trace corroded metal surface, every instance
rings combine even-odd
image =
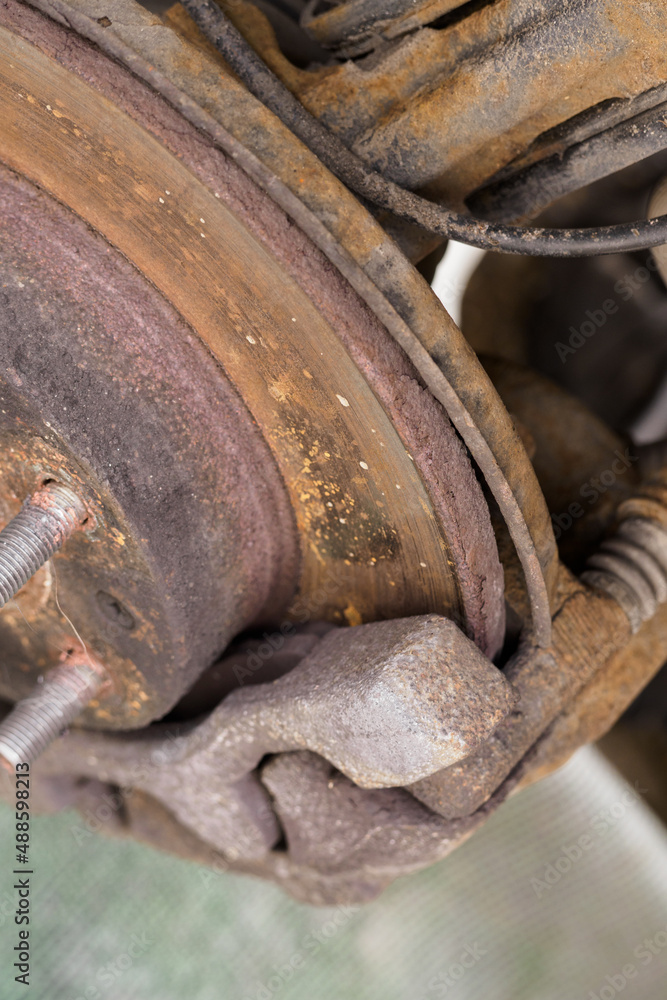
[[[393,880],[423,867],[418,858],[426,853],[430,863],[445,857],[484,823],[501,798],[471,819],[449,823],[433,816],[401,790],[361,791],[344,777],[329,773],[329,766],[306,752],[276,759],[276,767],[267,768],[267,782],[271,785],[286,828],[291,829],[295,805],[317,804],[317,812],[301,811],[299,827],[308,829],[308,845],[294,842],[303,861],[297,862],[286,852],[273,852],[260,862],[231,862],[176,822],[169,811],[147,795],[138,792],[124,801],[127,829],[109,824],[104,832],[122,835],[131,829],[132,835],[150,845],[196,861],[209,869],[201,874],[206,884],[213,886],[219,877],[232,870],[272,880],[298,900],[311,905],[364,903],[373,899]],[[326,855],[326,843],[322,843],[323,818],[330,819],[340,823],[338,846],[346,849],[333,862]],[[94,815],[95,803],[110,792],[93,784],[93,790],[77,788],[81,800],[86,792],[89,815]],[[377,850],[373,852],[366,845],[368,834]],[[395,848],[400,841],[400,858],[395,856]],[[423,825],[431,836],[424,838]],[[332,833],[330,821],[325,834]]]
[[[0,763],[12,774],[18,765],[33,762],[81,713],[88,704],[109,682],[104,667],[85,650],[81,648],[63,657],[62,662],[45,674],[42,681],[28,697],[18,702],[0,724]]]
[[[530,160],[526,167],[513,163],[488,184],[467,199],[467,203],[475,213],[487,219],[512,220],[535,216],[556,200],[664,150],[667,146],[667,105],[664,101],[666,91],[664,86],[651,89],[637,98],[604,102],[614,106],[615,115],[599,113],[599,124],[589,126],[593,134],[577,141],[575,137],[580,130],[586,135],[587,130],[572,126],[572,135],[564,134],[560,142],[548,143],[545,134],[544,143],[536,143],[543,155],[534,161]],[[649,207],[649,218],[661,213],[660,201]],[[605,116],[614,122],[608,129],[604,128]],[[648,109],[632,115],[634,111],[648,105]],[[550,146],[556,148],[549,156]]]
[[[524,780],[528,783],[539,779],[561,765],[579,746],[601,738],[634,700],[665,663],[665,637],[667,630],[667,612],[662,602],[657,603],[655,613],[640,625],[625,647],[613,656],[601,671],[583,686],[571,703],[559,716],[536,744]],[[619,526],[629,525],[630,534],[646,545],[645,554],[650,561],[664,556],[664,533],[667,528],[665,478],[664,466],[654,477],[638,487],[634,495],[620,504],[617,513]],[[654,531],[646,531],[645,520],[652,525],[660,525],[662,538],[655,538]],[[651,577],[655,580],[655,568],[647,563]],[[635,609],[631,606],[629,612],[636,624]],[[641,563],[647,567],[646,557]]]
[[[620,440],[581,407],[551,433],[568,401],[563,393],[514,369],[490,365],[509,414],[465,340],[406,259],[367,212],[277,120],[241,87],[179,9],[164,24],[125,0],[34,0],[53,20],[13,0],[0,0],[0,103],[5,113],[0,159],[61,202],[8,175],[2,184],[35,216],[24,245],[12,235],[3,266],[12,277],[9,303],[32,350],[10,354],[9,322],[4,350],[11,447],[17,442],[0,505],[7,520],[34,470],[47,466],[85,492],[95,523],[30,583],[24,598],[38,642],[28,658],[16,614],[0,622],[24,681],[48,662],[45,635],[67,643],[53,581],[62,578],[64,596],[116,685],[112,698],[103,692],[85,720],[99,726],[136,726],[180,701],[171,720],[138,734],[71,733],[45,754],[37,769],[48,799],[60,790],[71,805],[113,795],[135,835],[212,864],[272,877],[301,898],[321,902],[369,898],[392,878],[440,858],[468,836],[513,790],[609,724],[657,663],[666,580],[636,523],[667,524],[663,482],[637,493],[635,470],[567,540],[573,549],[597,546],[616,513],[627,521],[593,558],[614,585],[599,593],[559,566],[547,508],[567,504],[580,476],[594,475]],[[288,66],[260,16],[235,3],[230,12],[296,94],[372,163],[409,186],[457,201],[519,153],[526,163],[570,116],[620,92],[629,101],[665,78],[663,6],[580,0],[567,5],[498,0],[404,39],[360,62],[308,71]],[[356,0],[314,20],[325,30],[361,13],[352,45],[365,47],[375,28],[390,38],[455,5],[447,0],[407,10],[399,1],[379,9]],[[288,613],[303,622],[319,617],[351,625],[377,618],[395,619],[344,630],[318,624],[283,645],[283,631],[264,634],[276,680],[268,685],[248,667],[252,638],[201,676],[232,635],[247,624],[275,624]],[[448,417],[468,446],[510,529],[497,525],[512,616],[507,650],[521,637],[502,674],[479,652],[497,653],[504,634],[503,579],[486,502]],[[104,282],[88,276],[97,266],[143,309],[140,315],[107,316]],[[39,409],[38,380],[57,342],[67,342],[50,408]],[[82,563],[108,573],[118,563],[113,585],[90,585],[88,606],[76,594]],[[145,478],[159,455],[171,518]],[[77,271],[60,230],[86,247]],[[444,611],[476,641],[477,648],[447,619],[404,615]],[[109,401],[101,399],[112,350],[116,361]],[[166,343],[150,338],[161,314],[168,316]],[[81,306],[100,291],[102,303],[89,321]],[[569,437],[592,433],[595,447],[578,449]],[[99,615],[116,617],[112,634],[94,624]],[[8,233],[21,228],[9,195]],[[122,442],[123,457],[104,466],[102,458]],[[238,473],[240,442],[253,456]],[[1,693],[17,693],[13,668]],[[229,413],[234,433],[216,438]],[[35,219],[45,205],[46,237]]]
[[[266,755],[305,748],[318,753],[359,785],[366,788],[402,786],[465,756],[486,739],[514,705],[514,692],[501,673],[447,619],[427,616],[330,631],[294,669],[270,685],[253,685],[232,693],[201,724],[179,727],[163,724],[152,728],[137,741],[122,736],[93,738],[79,733],[53,746],[43,759],[46,773],[74,769],[85,775],[123,786],[130,784],[146,791],[170,808],[184,825],[231,858],[262,858],[279,838],[279,827],[254,769]]]
[[[564,764],[578,748],[603,737],[648,684],[665,663],[665,636],[667,632],[667,609],[663,606],[658,609],[654,617],[643,625],[631,638],[626,647],[614,655],[597,675],[585,685],[539,740],[533,749],[522,780],[525,785],[540,779]]]
[[[380,39],[392,39],[408,33],[421,26],[429,23],[461,6],[465,0],[383,0],[348,0],[302,21],[304,26],[324,47],[335,49],[338,54],[347,57],[361,54],[378,47]]]
[[[316,903],[361,901],[372,897],[394,878],[444,857],[484,822],[520,781],[529,779],[541,762],[539,735],[546,730],[545,741],[556,729],[549,722],[581,690],[586,676],[600,676],[623,657],[630,635],[630,624],[620,607],[610,599],[579,588],[570,578],[563,581],[560,610],[555,619],[555,643],[549,652],[520,651],[506,672],[522,700],[483,742],[482,749],[410,789],[422,799],[432,780],[430,810],[402,788],[364,789],[340,772],[354,759],[352,774],[368,751],[354,725],[351,742],[335,741],[334,754],[352,752],[335,767],[320,755],[330,753],[320,740],[324,729],[317,706],[326,702],[318,686],[323,680],[338,729],[347,732],[342,717],[356,711],[354,692],[361,662],[354,659],[354,634],[369,634],[377,629],[401,635],[401,622],[330,632],[320,644],[324,674],[317,674],[318,646],[313,647],[300,677],[298,668],[276,684],[240,690],[199,726],[162,725],[150,733],[124,737],[72,731],[40,759],[34,774],[45,795],[54,777],[71,773],[108,784],[105,801],[118,800],[134,835],[223,871],[246,871],[273,879],[301,899]],[[351,691],[330,684],[327,657],[338,652],[338,642],[349,644]],[[89,809],[91,801],[85,782],[65,794],[81,798],[81,808]],[[420,628],[428,633],[433,619],[405,623],[420,645]],[[279,751],[259,772],[247,773],[265,750]],[[391,642],[380,643],[389,668],[393,672]],[[309,726],[315,739],[309,752],[287,753],[281,751],[309,747]],[[303,684],[299,705],[289,694]],[[444,818],[441,813],[459,811],[461,818]],[[282,834],[287,839],[284,848],[274,847]],[[378,721],[375,713],[366,711],[369,722]],[[457,777],[448,788],[442,777]],[[235,760],[240,770],[227,770]]]
[[[30,601],[24,613],[22,593],[0,618],[3,665],[0,693],[7,698],[24,697],[37,679],[81,635],[106,665],[114,681],[111,690],[86,715],[88,725],[138,727],[163,714],[240,629],[254,621],[281,621],[297,580],[298,554],[290,507],[271,456],[238,397],[183,321],[114,249],[54,201],[2,168],[0,175],[0,266],[4,278],[0,314],[2,499],[7,520],[45,478],[71,485],[91,509],[91,519],[50,562],[39,599]]]
[[[633,696],[651,679],[665,652],[658,643],[665,621],[660,609],[667,599],[667,529],[663,504],[661,522],[653,516],[640,517],[641,498],[634,498],[619,506],[619,525],[588,561],[592,568],[580,576],[590,589],[586,592],[564,579],[563,602],[554,619],[554,643],[551,651],[519,653],[507,664],[506,675],[519,694],[520,702],[516,712],[498,728],[478,753],[412,787],[413,794],[447,819],[471,815],[492,794],[506,775],[524,759],[521,770],[530,780],[564,761],[578,746],[603,734],[614,723]],[[654,515],[659,505],[654,501],[649,507]],[[611,598],[601,602],[596,593]]]
[[[352,623],[407,611],[449,609],[488,650],[497,648],[502,622],[500,568],[493,558],[494,543],[481,495],[462,451],[437,403],[420,390],[408,364],[377,323],[355,328],[346,290],[319,288],[318,309],[288,273],[230,213],[226,205],[229,170],[223,173],[213,149],[206,155],[195,132],[190,145],[183,141],[183,123],[170,131],[166,111],[158,120],[159,141],[101,94],[122,71],[101,62],[98,53],[86,63],[84,42],[63,49],[43,35],[38,41],[79,73],[75,76],[31,46],[6,37],[14,61],[6,97],[17,90],[27,96],[21,108],[44,138],[39,158],[18,123],[3,134],[3,157],[71,206],[116,245],[158,286],[220,359],[271,446],[290,493],[304,550],[300,598],[321,616],[331,614]],[[130,97],[121,79],[113,97],[146,126],[154,120],[138,98],[136,80]],[[76,156],[76,184],[54,166],[61,157]],[[165,146],[174,146],[182,159],[205,161],[196,178]],[[326,320],[327,309],[336,322],[349,354]],[[100,169],[103,163],[122,161],[123,171]],[[457,490],[442,476],[456,469]],[[165,223],[171,228],[170,242],[158,237]],[[419,428],[424,420],[432,426],[427,440]],[[276,248],[289,266],[288,245]],[[405,444],[389,418],[391,413],[405,438]],[[368,391],[367,378],[385,407]],[[97,83],[98,90],[83,83],[80,76]],[[461,575],[450,573],[459,564]]]
[[[80,498],[69,487],[47,482],[26,498],[19,512],[0,533],[0,606],[5,606],[49,560],[79,528],[89,521],[90,513]]]
[[[470,815],[488,800],[543,732],[585,684],[604,666],[611,656],[626,645],[631,635],[630,623],[618,604],[611,598],[585,591],[563,569],[560,603],[554,618],[553,642],[550,648],[538,651],[533,648],[519,650],[506,666],[505,675],[520,696],[517,710],[499,727],[478,752],[413,786],[411,790],[420,800],[445,817],[454,818]]]
[[[372,896],[392,878],[443,856],[472,831],[506,794],[510,786],[474,819],[449,823],[429,811],[401,788],[387,788],[433,770],[482,742],[512,708],[515,694],[501,673],[447,620],[430,616],[329,631],[295,669],[273,684],[239,689],[198,725],[158,725],[138,735],[93,734],[74,730],[50,747],[31,771],[47,802],[49,781],[70,773],[77,774],[81,808],[91,805],[90,782],[121,804],[147,803],[141,792],[151,797],[150,811],[163,806],[182,824],[181,841],[192,844],[197,837],[201,851],[221,852],[225,866],[265,874],[316,901],[326,901],[338,885],[348,899]],[[335,837],[323,836],[334,810],[337,820]],[[274,849],[283,831],[288,837],[288,854]],[[170,822],[161,821],[153,837],[169,836]],[[258,774],[254,769],[267,754],[278,755]],[[77,803],[77,791],[64,787],[65,797]]]
[[[667,24],[667,10],[662,0],[645,3],[634,0],[575,0],[567,5],[555,0],[536,5],[533,0],[500,0],[478,6],[452,23],[415,30],[390,46],[379,44],[370,59],[347,62],[334,67],[286,78],[304,104],[372,165],[398,183],[454,205],[513,160],[543,134],[592,107],[612,99],[634,97],[666,82],[667,62],[662,42]],[[357,5],[343,4],[321,17],[343,20]],[[230,17],[241,21],[242,4],[232,3],[227,8]]]
[[[548,642],[550,616],[548,611],[556,576],[555,544],[544,501],[523,447],[506,412],[470,348],[425,282],[359,202],[259,103],[229,75],[221,71],[220,59],[212,59],[203,40],[193,49],[191,24],[185,19],[185,37],[172,32],[126,0],[116,0],[118,12],[81,0],[75,7],[58,0],[49,0],[45,8],[71,25],[146,80],[242,166],[290,216],[343,275],[409,357],[429,391],[441,403],[484,474],[508,522],[529,586],[533,624],[540,642]],[[98,19],[104,15],[112,23],[101,28]]]

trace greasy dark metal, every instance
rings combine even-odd
[[[20,511],[0,533],[0,608],[13,598],[35,573],[64,545],[67,540],[88,518],[88,511],[80,499],[71,489],[54,483],[43,487],[26,499]]]
[[[36,161],[33,143],[18,156],[26,172],[39,172],[39,180],[95,225],[151,278],[189,320],[231,376],[268,441],[286,481],[303,544],[301,591],[292,608],[296,617],[329,617],[351,623],[392,615],[447,610],[492,656],[502,641],[504,612],[501,571],[486,505],[466,455],[441,408],[420,385],[417,372],[347,284],[233,164],[153,93],[75,36],[65,47],[62,28],[32,12],[21,13],[20,29],[73,71],[70,75],[45,59],[29,88],[45,88],[42,107],[50,101],[49,73],[58,72],[58,99],[62,110],[67,94],[79,128],[109,151],[104,162],[122,156],[125,169],[100,176],[99,161],[81,151],[76,185],[52,166],[66,149],[81,149],[74,133],[64,138],[61,122],[42,112],[38,126],[64,149]],[[157,161],[169,197],[154,186]],[[105,114],[114,117],[114,130],[101,124]],[[170,241],[161,238],[165,224],[174,232]],[[19,67],[17,47],[12,41],[13,67]],[[139,120],[142,127],[118,110],[117,105]],[[243,303],[243,324],[233,319]],[[29,46],[23,60],[37,57]],[[204,217],[206,229],[191,222]],[[222,260],[227,280],[219,280]]]
[[[540,135],[510,163],[499,171],[489,182],[489,186],[494,182],[509,178],[535,164],[556,154],[561,154],[593,137],[609,131],[632,118],[663,104],[667,98],[667,82],[634,96],[624,97],[613,97],[584,110]]]
[[[499,225],[463,215],[416,195],[405,186],[399,186],[377,171],[370,168],[311,114],[271,70],[213,0],[181,0],[183,5],[202,32],[251,91],[299,137],[337,177],[360,196],[402,219],[431,233],[483,249],[537,256],[576,257],[644,249],[667,242],[667,216],[618,225],[593,228],[560,230]]]
[[[145,79],[242,166],[300,226],[348,280],[409,357],[432,394],[442,404],[488,480],[507,519],[527,577],[537,641],[548,642],[550,623],[549,605],[555,581],[555,543],[543,499],[523,447],[508,416],[476,358],[428,286],[358,201],[260,104],[232,76],[220,73],[220,63],[175,33],[168,33],[135,7],[119,2],[119,17],[102,30],[97,20],[111,9],[94,8],[90,16],[63,4],[62,13],[70,24]],[[44,30],[36,27],[30,36],[40,45]],[[58,47],[54,54],[66,61],[68,49]],[[188,72],[193,59],[197,61],[198,75]],[[186,18],[181,29],[192,34],[191,23]],[[28,27],[23,15],[22,31]]]
[[[536,5],[534,0],[497,0],[476,9],[440,30],[423,29],[374,52],[371,58],[300,76],[295,90],[306,106],[370,165],[400,185],[421,190],[433,199],[455,205],[530,147],[539,136],[595,106],[619,97],[631,98],[666,83],[667,63],[663,44],[667,15],[661,0],[646,3],[624,0],[575,0],[566,4],[553,0]],[[237,5],[228,5],[232,16]]]
[[[654,209],[660,210],[662,206],[667,205],[667,178],[663,178],[656,186],[652,194],[648,209],[650,213]],[[653,254],[663,281],[667,286],[667,247],[663,246],[654,249]]]
[[[474,213],[490,220],[501,222],[533,217],[538,214],[555,200],[667,148],[667,103],[662,103],[582,142],[543,159],[509,176],[493,182],[470,196],[466,202]],[[660,215],[660,210],[654,202],[651,207],[651,215]]]
[[[1,460],[0,519],[8,522],[24,498],[49,478],[73,488],[91,510],[90,519],[0,616],[0,640],[3,650],[0,694],[11,701],[25,696],[79,633],[106,667],[113,683],[85,713],[85,724],[126,729],[144,725],[169,709],[205,667],[216,659],[234,634],[251,623],[281,622],[297,581],[297,545],[289,502],[267,447],[222,371],[177,314],[116,250],[60,205],[2,168],[0,172],[0,271],[3,275],[0,316],[0,430]],[[102,611],[98,594],[109,594],[124,611],[124,626]]]
[[[17,703],[9,714],[0,723],[0,758],[13,771],[18,763],[32,763],[81,713],[84,708],[108,681],[104,668],[82,649],[67,657],[64,662],[48,671],[43,678],[41,684],[26,698]]]
[[[393,39],[412,31],[464,5],[465,0],[371,0],[343,0],[345,1],[313,16],[303,16],[301,23],[323,47],[336,50],[337,55],[347,58],[362,54],[377,47],[380,39]]]

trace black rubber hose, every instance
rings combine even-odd
[[[452,212],[390,181],[368,166],[304,108],[304,107],[274,74],[212,0],[181,0],[183,6],[203,33],[252,93],[282,121],[345,185],[370,202],[429,232],[483,249],[534,256],[577,257],[642,250],[667,243],[667,216],[625,224],[581,229],[546,229],[500,225]]]

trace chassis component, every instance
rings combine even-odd
[[[161,20],[127,0],[0,0],[1,416],[3,521],[45,480],[76,490],[93,516],[2,613],[3,698],[23,699],[66,652],[100,661],[108,678],[71,732],[34,765],[44,804],[72,802],[91,810],[111,796],[118,828],[208,863],[271,876],[300,897],[320,902],[368,898],[394,877],[440,858],[474,830],[522,780],[531,780],[608,727],[664,659],[667,521],[662,472],[648,485],[633,473],[561,548],[581,578],[559,561],[548,509],[568,501],[576,475],[540,405],[593,443],[577,451],[577,476],[591,476],[626,444],[585,408],[531,373],[488,361],[488,373],[412,264],[438,241],[382,213],[376,219],[275,116],[244,88],[179,7]],[[533,4],[504,0],[411,34],[403,33],[458,6],[392,7],[389,18],[354,0],[307,22],[318,41],[364,59],[299,70],[285,60],[262,16],[246,4],[229,5],[231,19],[304,105],[383,176],[458,208],[467,201],[505,219],[536,209],[535,190],[559,193],[629,162],[628,142],[618,158],[603,156],[611,133],[661,106],[667,81],[662,45],[664,4],[614,6],[591,1],[535,12]],[[556,153],[585,166],[549,189]],[[560,448],[570,480],[553,475]],[[557,59],[531,58],[544,45]],[[246,645],[226,647],[248,629]]]

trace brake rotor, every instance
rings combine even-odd
[[[403,352],[338,271],[234,162],[143,83],[74,32],[11,0],[0,11],[0,135],[3,293],[13,311],[0,332],[3,390],[2,441],[19,440],[14,452],[4,446],[3,497],[10,514],[31,485],[50,477],[79,484],[98,511],[95,525],[53,561],[63,580],[58,596],[51,587],[28,620],[13,614],[3,627],[14,635],[2,695],[15,699],[56,654],[57,601],[116,679],[115,691],[88,711],[86,722],[104,726],[137,726],[164,713],[235,634],[248,625],[317,619],[349,624],[436,611],[452,618],[489,654],[496,653],[504,628],[503,581],[487,506],[463,444]],[[91,552],[105,554],[91,581]],[[132,697],[122,686],[133,663]],[[31,345],[17,366],[17,343]]]

